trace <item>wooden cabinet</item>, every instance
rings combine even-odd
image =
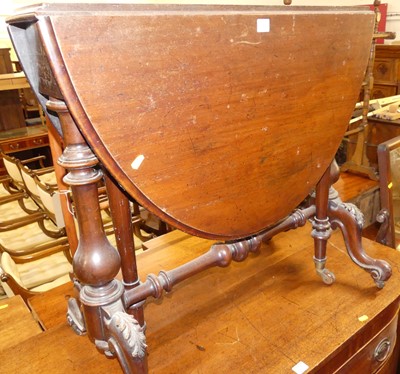
[[[22,108],[19,94],[19,90],[11,90],[9,89],[3,90],[4,88],[0,92],[0,130],[6,130],[25,126],[25,121]],[[10,48],[2,48],[0,51],[0,74],[12,74],[13,70],[11,61],[10,56]]]
[[[374,85],[372,93],[372,98],[379,98],[391,96],[399,94],[400,90],[400,45],[377,45],[373,72],[374,80]]]
[[[12,64],[10,56],[10,48],[0,48],[0,74],[5,74],[14,72],[13,71]]]
[[[49,148],[49,141],[47,132],[47,128],[41,125],[36,126],[31,126],[0,132],[0,149],[7,154],[11,153],[16,155],[18,157],[24,158],[31,157],[38,154],[37,151],[35,154],[31,151],[39,148],[44,148],[39,153],[40,154],[44,154],[51,164],[51,160]],[[0,175],[6,174],[2,159],[0,157]],[[23,154],[25,151],[25,157]]]

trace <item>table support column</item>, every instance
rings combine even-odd
[[[102,222],[98,198],[97,185],[103,176],[101,170],[97,168],[98,160],[89,147],[74,122],[64,102],[57,100],[50,100],[47,104],[47,108],[57,113],[61,122],[64,140],[66,146],[58,162],[63,167],[69,171],[64,178],[65,183],[71,186],[72,193],[79,230],[79,243],[73,259],[73,266],[74,274],[78,281],[80,306],[76,303],[73,313],[78,314],[83,310],[83,316],[72,316],[70,320],[78,319],[82,321],[89,337],[106,356],[117,357],[125,373],[143,373],[147,372],[146,347],[144,329],[130,314],[126,313],[125,306],[123,301],[124,287],[120,281],[114,279],[120,268],[120,257],[118,252],[109,242],[105,234]]]

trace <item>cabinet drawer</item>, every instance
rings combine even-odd
[[[47,135],[44,135],[44,136],[31,139],[28,140],[28,147],[30,148],[41,147],[49,144]]]
[[[394,350],[396,343],[398,319],[398,314],[380,333],[379,333],[363,347],[336,372],[341,374],[348,373],[374,373],[389,360]]]
[[[27,148],[27,141],[21,140],[22,141],[17,141],[4,143],[1,145],[3,150],[5,153],[9,153],[18,151],[23,150]]]
[[[384,59],[376,58],[374,65],[373,71],[374,81],[378,83],[394,83],[397,81],[396,70],[396,66],[397,62],[393,59]]]
[[[398,94],[398,89],[397,85],[385,85],[375,84],[372,91],[371,98],[373,99],[377,99],[392,96]]]

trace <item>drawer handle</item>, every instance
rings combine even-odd
[[[43,139],[34,139],[33,142],[34,144],[38,145],[43,144]]]
[[[390,339],[386,338],[382,340],[377,346],[374,353],[374,359],[379,362],[381,362],[385,360],[388,356],[390,351],[391,345]]]
[[[21,144],[17,143],[15,144],[11,144],[9,145],[10,149],[17,150],[15,149],[19,149],[20,145]]]

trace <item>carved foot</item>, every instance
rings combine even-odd
[[[68,301],[67,320],[68,323],[77,335],[82,335],[86,334],[86,328],[84,318],[77,301],[76,299],[71,297]]]
[[[383,288],[385,281],[389,279],[392,272],[389,264],[385,261],[371,258],[365,252],[362,246],[362,229],[364,222],[363,216],[359,209],[353,204],[345,203],[336,200],[329,202],[328,210],[328,214],[333,228],[340,227],[342,232],[348,253],[353,262],[365,270],[370,273],[378,288]]]
[[[382,245],[392,246],[393,248],[394,244],[392,238],[392,233],[390,227],[390,214],[388,210],[387,209],[383,209],[377,214],[376,218],[377,222],[381,223],[381,225],[378,232],[375,240],[379,243],[384,244]]]
[[[131,315],[126,313],[124,304],[122,300],[124,291],[124,287],[120,281],[115,280],[102,287],[98,287],[84,286],[80,294],[80,298],[83,305],[86,321],[88,321],[88,327],[90,327],[90,320],[95,315],[99,317],[100,327],[92,330],[88,328],[89,336],[95,343],[97,348],[103,352],[107,357],[117,357],[124,373],[137,373],[139,374],[147,372],[146,350],[145,326],[141,326],[137,320]]]

